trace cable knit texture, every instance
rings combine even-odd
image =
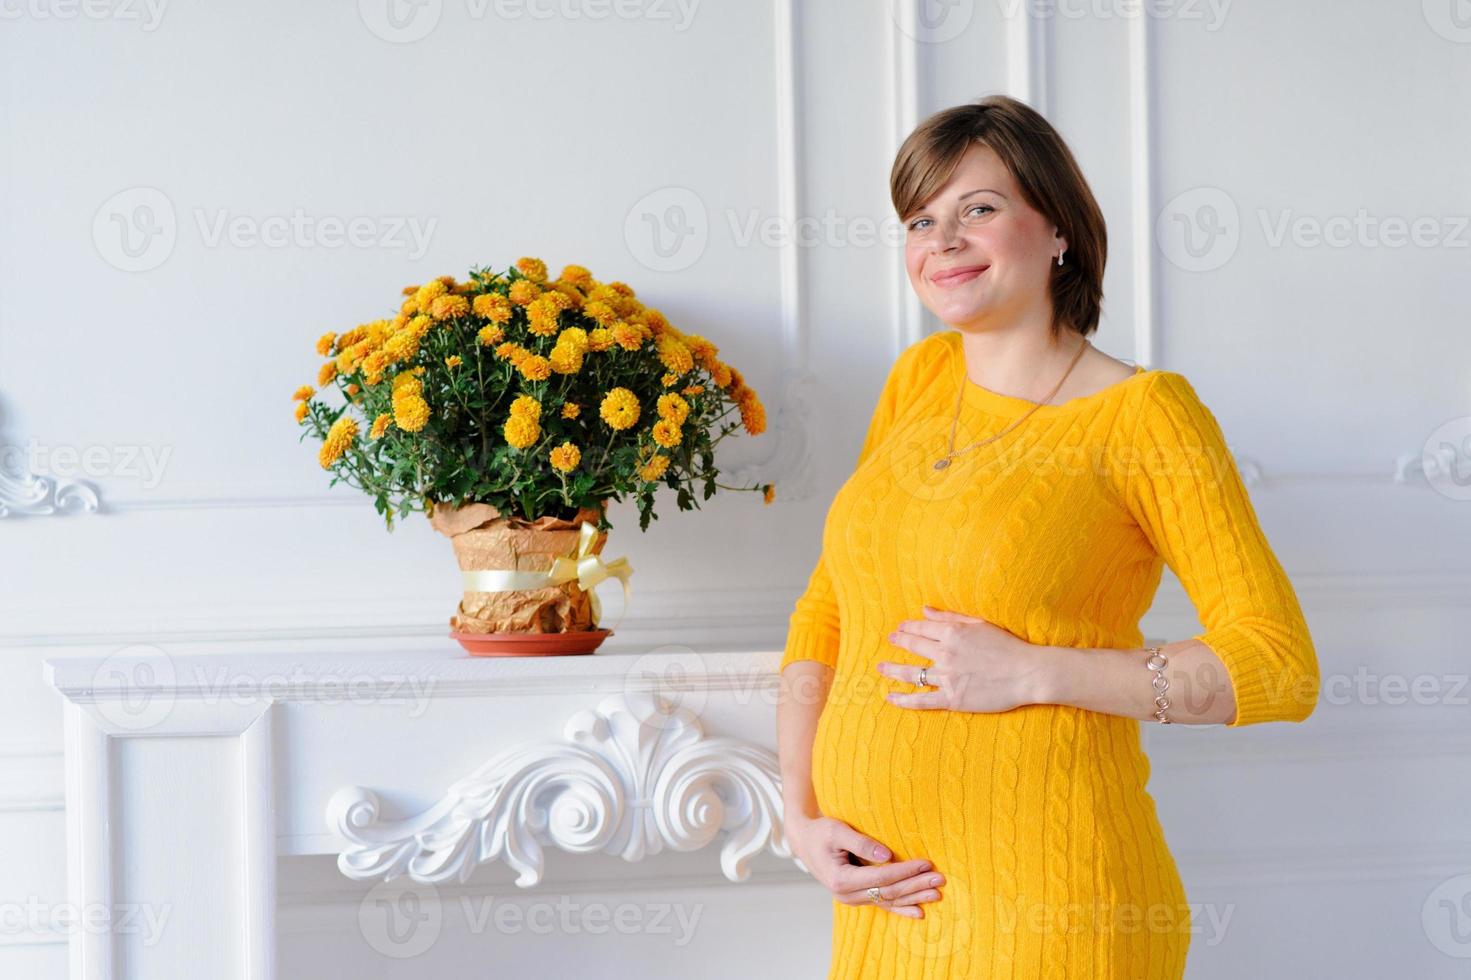
[[[1031,705],[993,713],[906,709],[884,701],[886,693],[915,689],[875,672],[877,661],[923,664],[929,661],[886,640],[900,620],[924,618],[923,604],[980,616],[1032,643],[1083,648],[1142,648],[1140,625],[1168,563],[1195,605],[1205,631],[1196,635],[1225,662],[1238,708],[1231,726],[1308,717],[1318,698],[1318,663],[1291,583],[1267,543],[1216,420],[1180,373],[1145,369],[1092,395],[1042,407],[1008,435],[933,469],[946,448],[959,386],[965,388],[955,446],[996,434],[1034,404],[980,387],[966,377],[960,332],[946,329],[906,348],[884,383],[854,472],[834,497],[823,528],[821,554],[793,611],[782,665],[812,659],[835,668],[813,747],[813,786],[821,810],[890,846],[896,861],[927,857],[946,877],[941,900],[925,904],[925,919],[911,920],[877,907],[835,902],[830,978],[924,978],[1172,980],[1183,975],[1191,925],[1187,899],[1146,786],[1150,770],[1135,719],[1055,705]],[[1141,654],[1140,685],[1151,683]]]

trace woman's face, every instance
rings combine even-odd
[[[1049,278],[1058,253],[1067,245],[1053,224],[1024,201],[1008,169],[992,148],[976,143],[968,149],[947,183],[906,221],[906,266],[911,285],[924,304],[944,323],[958,327],[1013,323],[1041,309],[1050,320]]]

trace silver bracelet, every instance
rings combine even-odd
[[[1163,674],[1168,662],[1162,651],[1162,646],[1146,647],[1145,652],[1150,655],[1145,660],[1146,667],[1153,671],[1152,685],[1156,693],[1155,700],[1156,709],[1155,718],[1162,724],[1172,724],[1165,712],[1171,703],[1166,694],[1170,682]]]

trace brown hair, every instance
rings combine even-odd
[[[1042,115],[1024,103],[1005,95],[995,95],[937,112],[922,122],[905,140],[896,157],[890,176],[891,201],[901,221],[906,221],[948,181],[967,149],[976,142],[987,146],[999,156],[1016,181],[1027,203],[1055,225],[1068,242],[1064,265],[1053,266],[1050,282],[1054,337],[1065,327],[1086,337],[1097,329],[1101,310],[1103,276],[1107,255],[1107,237],[1103,215],[1076,161],[1063,139]]]

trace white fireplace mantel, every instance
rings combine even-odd
[[[632,862],[666,850],[707,850],[712,867],[732,882],[747,879],[751,857],[763,852],[790,859],[782,829],[775,735],[778,652],[697,652],[688,648],[538,658],[469,658],[448,644],[441,650],[353,653],[291,651],[166,653],[154,647],[131,647],[105,658],[54,657],[45,662],[46,679],[65,699],[68,878],[71,905],[112,926],[71,930],[71,976],[90,980],[168,975],[263,979],[275,977],[276,861],[283,855],[335,855],[340,872],[356,880],[464,881],[483,863],[501,863],[527,888],[544,880],[546,850],[614,854]]]

